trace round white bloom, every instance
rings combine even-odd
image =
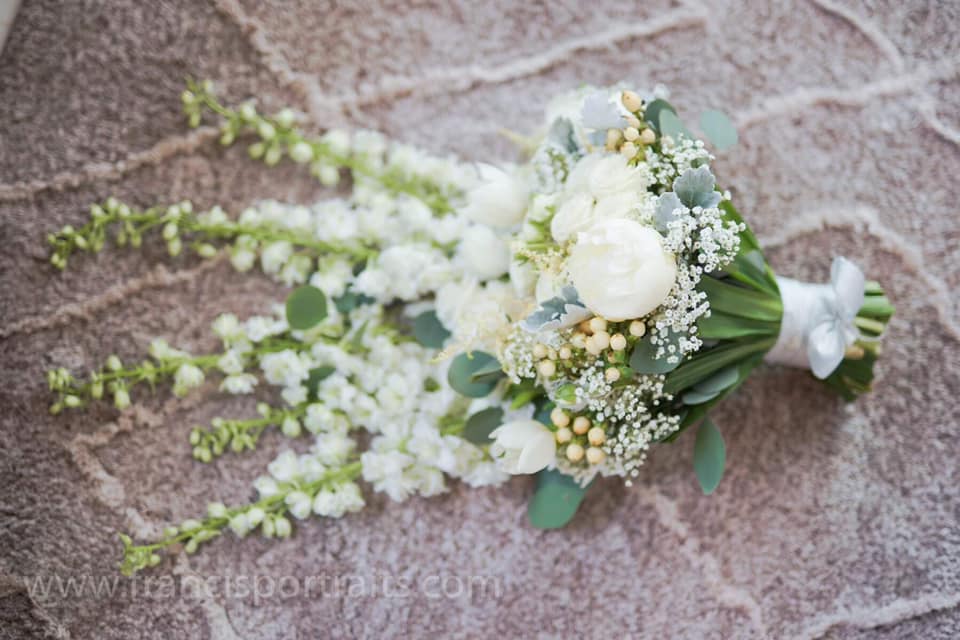
[[[182,364],[177,368],[174,378],[173,391],[175,395],[181,396],[185,395],[188,391],[201,385],[204,381],[204,372],[196,366],[191,364]]]
[[[556,241],[563,243],[587,227],[593,220],[594,210],[594,200],[592,196],[586,193],[575,193],[564,200],[551,221],[551,234]]]
[[[467,193],[468,203],[462,211],[463,215],[476,222],[498,227],[509,227],[520,223],[523,219],[529,197],[529,192],[524,182],[516,176],[492,165],[479,164],[480,183]]]
[[[275,479],[268,476],[259,476],[254,482],[254,487],[257,491],[260,498],[266,498],[277,494],[280,490]]]
[[[567,265],[572,281],[583,303],[596,314],[609,320],[618,321],[643,317],[658,307],[671,291],[677,276],[676,260],[673,254],[665,251],[660,233],[633,220],[615,219],[599,221],[587,231],[580,234],[572,250]]]
[[[298,519],[304,519],[310,515],[313,507],[313,500],[309,495],[301,491],[294,491],[285,496],[285,502],[291,514]]]
[[[602,154],[599,160],[592,164],[589,175],[589,190],[598,199],[623,193],[638,193],[645,190],[648,186],[647,174],[637,166],[631,166],[625,157],[619,154]]]
[[[507,243],[488,227],[480,225],[474,225],[465,230],[459,249],[459,255],[470,272],[482,280],[489,280],[497,278],[508,272],[510,264],[510,251]]]
[[[627,160],[619,154],[591,154],[580,160],[568,178],[565,188],[565,194],[551,223],[551,234],[557,242],[564,242],[590,227],[596,220],[628,217],[644,199],[649,180],[649,172],[627,164]]]
[[[293,247],[291,243],[284,241],[279,241],[267,245],[263,250],[261,256],[261,265],[264,272],[270,274],[276,274],[290,258],[293,254]]]
[[[252,392],[257,382],[256,376],[246,373],[240,373],[227,376],[223,380],[220,386],[220,390],[233,394],[247,394]]]
[[[491,433],[491,437],[495,440],[490,449],[492,455],[497,458],[501,467],[510,474],[533,474],[548,466],[556,457],[556,443],[554,435],[547,427],[535,420],[520,420],[501,425]]]

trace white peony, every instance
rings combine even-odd
[[[567,179],[564,198],[551,222],[551,234],[557,242],[565,242],[591,226],[597,220],[629,217],[644,198],[649,181],[648,172],[636,166],[630,166],[625,158],[618,154],[591,154],[580,160]]]
[[[676,260],[674,255],[664,250],[662,238],[658,232],[635,221],[624,219],[598,221],[587,231],[580,234],[571,252],[567,267],[572,281],[583,303],[596,314],[609,320],[618,321],[643,317],[658,307],[671,291],[677,276]]]
[[[528,203],[529,193],[527,186],[519,177],[492,165],[479,164],[480,183],[469,191],[467,195],[468,202],[462,212],[464,216],[476,222],[497,227],[510,227],[522,222]]]
[[[465,230],[459,248],[459,254],[465,266],[473,275],[482,280],[490,280],[500,277],[508,272],[511,258],[508,244],[491,229],[482,225],[474,225]]]
[[[492,455],[497,458],[500,466],[510,474],[533,474],[543,469],[554,461],[556,454],[556,443],[554,434],[540,422],[533,420],[518,420],[501,425],[491,433],[491,438],[495,440],[490,449]]]

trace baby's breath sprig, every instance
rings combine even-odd
[[[217,537],[228,527],[241,537],[259,527],[265,537],[287,538],[292,532],[291,522],[286,516],[292,504],[306,500],[313,500],[322,489],[357,478],[363,469],[360,461],[353,461],[341,467],[327,471],[317,479],[310,481],[277,482],[275,491],[249,504],[231,507],[218,503],[208,505],[206,518],[186,520],[178,526],[167,527],[161,539],[156,542],[144,545],[134,545],[132,537],[120,533],[124,554],[120,569],[124,575],[130,576],[142,569],[158,565],[161,561],[161,552],[173,546],[182,544],[185,553],[194,554],[200,545]]]
[[[272,117],[261,115],[251,103],[244,103],[236,110],[228,108],[219,102],[209,81],[200,82],[188,81],[188,88],[181,94],[183,108],[191,127],[198,127],[206,109],[222,117],[220,143],[226,147],[232,144],[243,134],[256,134],[260,139],[247,148],[252,159],[260,159],[269,166],[276,165],[285,155],[298,164],[309,165],[311,173],[327,186],[335,186],[339,181],[341,168],[349,171],[354,180],[375,182],[391,193],[410,195],[424,202],[438,215],[445,215],[453,211],[452,202],[461,195],[455,187],[446,185],[386,161],[387,148],[366,153],[350,147],[350,134],[339,130],[332,130],[318,138],[311,138],[295,127],[297,116],[291,109],[284,109]]]
[[[199,256],[209,258],[215,257],[220,249],[210,242],[225,242],[236,241],[245,251],[276,243],[287,243],[309,257],[340,255],[362,262],[376,255],[376,249],[367,245],[323,241],[304,233],[270,224],[252,224],[230,219],[220,207],[216,206],[207,211],[196,213],[190,200],[167,206],[157,206],[144,210],[135,209],[111,197],[102,204],[91,205],[91,220],[78,229],[69,224],[47,238],[53,249],[50,262],[61,271],[66,268],[69,257],[77,250],[95,253],[102,250],[111,227],[117,226],[112,235],[119,246],[140,247],[145,232],[162,227],[161,234],[171,257],[181,254],[185,239]]]
[[[287,437],[297,437],[303,431],[299,420],[306,414],[306,404],[291,408],[274,408],[265,403],[259,403],[256,408],[260,418],[241,420],[218,417],[213,419],[209,428],[195,427],[191,433],[190,438],[194,458],[203,462],[210,462],[213,458],[221,455],[229,449],[236,453],[254,449],[260,437],[268,427],[278,425]]]

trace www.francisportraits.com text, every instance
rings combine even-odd
[[[316,575],[304,576],[282,575],[219,575],[203,576],[192,574],[135,576],[131,578],[114,575],[44,575],[22,578],[30,594],[38,602],[71,599],[105,600],[128,599],[164,600],[169,599],[225,599],[251,600],[255,603],[273,600],[336,598],[409,598],[482,600],[491,598],[498,599],[503,595],[502,579],[496,576],[437,574],[413,577],[394,575]]]

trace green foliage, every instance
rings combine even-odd
[[[442,324],[437,317],[435,311],[431,310],[419,314],[415,319],[413,325],[413,330],[414,336],[419,343],[429,348],[441,349],[450,333]]]
[[[738,383],[740,375],[738,366],[733,365],[721,370],[709,377],[692,386],[689,391],[685,392],[682,398],[683,403],[689,405],[701,404],[714,398],[726,389]]]
[[[727,115],[720,111],[716,110],[709,110],[702,113],[700,117],[700,128],[708,139],[718,151],[723,151],[735,145],[738,141],[738,135],[735,127]]]
[[[483,352],[476,351],[469,353],[463,353],[455,357],[448,371],[448,381],[452,388],[462,395],[472,398],[484,397],[493,391],[503,374],[498,361],[494,356]]]
[[[286,301],[286,318],[291,328],[299,330],[309,330],[324,320],[327,315],[327,304],[326,295],[318,288],[308,285],[304,285],[294,290],[288,297]]]
[[[661,99],[655,99],[646,106],[644,113],[644,119],[651,128],[659,134],[663,134],[660,128],[660,118],[661,114],[664,110],[669,111],[676,115],[676,109],[668,102]]]
[[[474,444],[481,445],[490,443],[490,435],[492,431],[503,424],[504,411],[498,407],[491,407],[474,414],[468,418],[462,432],[462,437]]]
[[[638,341],[635,345],[631,354],[629,363],[630,367],[634,372],[642,374],[658,375],[668,373],[676,369],[680,363],[669,363],[666,358],[656,358],[657,346],[652,343],[650,335],[648,334]]]
[[[528,506],[528,516],[531,524],[538,529],[556,529],[565,526],[574,516],[586,492],[587,488],[581,486],[571,477],[549,468],[536,474],[536,488]]]
[[[694,468],[696,475],[704,494],[709,495],[718,487],[723,475],[726,456],[725,444],[721,433],[709,418],[704,418],[697,431],[694,449]]]

